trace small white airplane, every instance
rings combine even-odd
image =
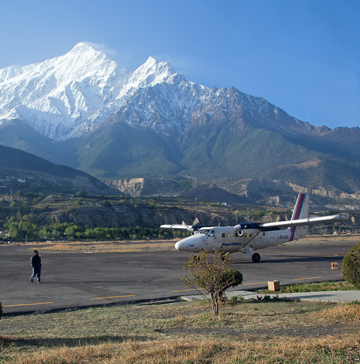
[[[187,251],[195,253],[206,250],[223,252],[229,254],[235,252],[239,252],[247,254],[251,256],[254,263],[259,262],[261,257],[259,253],[252,253],[256,250],[303,238],[308,234],[308,225],[330,223],[344,221],[346,217],[339,215],[334,215],[319,217],[309,217],[309,195],[305,194],[299,194],[292,215],[291,220],[266,223],[241,223],[235,226],[210,226],[198,225],[198,221],[193,225],[180,224],[170,225],[161,225],[161,228],[180,229],[185,229],[195,234],[179,241],[175,244],[175,248],[180,251]]]

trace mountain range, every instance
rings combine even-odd
[[[258,181],[257,185],[263,196],[278,194],[286,189],[294,191],[307,190],[320,196],[360,201],[360,128],[340,128],[330,129],[325,126],[318,127],[294,118],[281,109],[261,98],[245,94],[234,88],[208,88],[190,81],[172,69],[168,62],[158,62],[152,57],[132,73],[86,43],[78,43],[68,54],[41,63],[20,67],[13,66],[0,71],[0,144],[24,150],[55,163],[66,165],[88,173],[103,180],[122,180],[132,178],[163,178],[191,181],[191,186],[198,188],[198,184],[213,182],[229,192],[245,196],[250,181]]]

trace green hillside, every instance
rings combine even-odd
[[[180,170],[180,166],[176,156],[176,149],[161,135],[149,128],[133,128],[123,122],[118,124],[106,125],[97,132],[93,133],[81,140],[76,147],[77,167],[99,178],[112,178],[151,177],[172,176],[177,174]]]
[[[233,132],[231,123],[222,122],[218,123],[213,122],[205,127],[201,125],[194,125],[186,131],[184,135],[177,139],[168,138],[147,127],[132,127],[125,123],[116,123],[105,125],[82,139],[75,145],[76,167],[101,179],[148,177],[156,178],[171,177],[188,177],[204,181],[213,181],[223,178],[262,178],[288,181],[292,183],[315,188],[319,186],[330,188],[336,188],[348,193],[359,190],[360,163],[351,158],[344,158],[350,153],[340,148],[332,148],[330,143],[326,141],[293,136],[289,138],[287,134],[262,128],[256,128],[248,125],[240,131]],[[310,164],[314,160],[318,161],[316,165]]]
[[[11,190],[31,191],[38,190],[42,192],[46,190],[57,191],[65,189],[69,189],[73,191],[83,190],[100,193],[105,193],[109,189],[103,183],[94,177],[84,172],[71,168],[67,166],[57,165],[44,159],[25,152],[21,150],[0,145],[0,178],[2,186],[2,192],[5,193]]]

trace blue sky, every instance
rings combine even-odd
[[[360,126],[360,98],[359,85],[360,63],[360,1],[356,0],[133,0],[104,0],[98,1],[84,0],[17,0],[5,1],[1,2],[0,21],[0,69],[13,65],[26,65],[65,54],[76,44],[83,41],[95,43],[112,58],[132,71],[145,62],[149,56],[170,62],[176,70],[192,81],[211,87],[234,87],[243,92],[262,97],[284,110],[292,116],[315,125],[326,125],[331,128],[339,126]]]

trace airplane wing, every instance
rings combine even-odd
[[[189,230],[187,229],[192,228],[192,225],[180,224],[163,224],[165,225],[161,225],[160,228],[167,229],[184,229]]]
[[[341,215],[328,215],[330,216],[316,217],[312,217],[301,219],[284,221],[265,223],[259,224],[259,228],[279,228],[284,229],[288,227],[297,226],[316,224],[330,223],[335,222],[339,222],[347,219],[345,216]]]
[[[199,224],[199,219],[197,218],[196,217],[192,225],[187,225],[183,220],[182,224],[165,224],[160,226],[160,228],[167,229],[182,229],[190,231],[191,231],[195,230],[192,228],[198,224]]]

